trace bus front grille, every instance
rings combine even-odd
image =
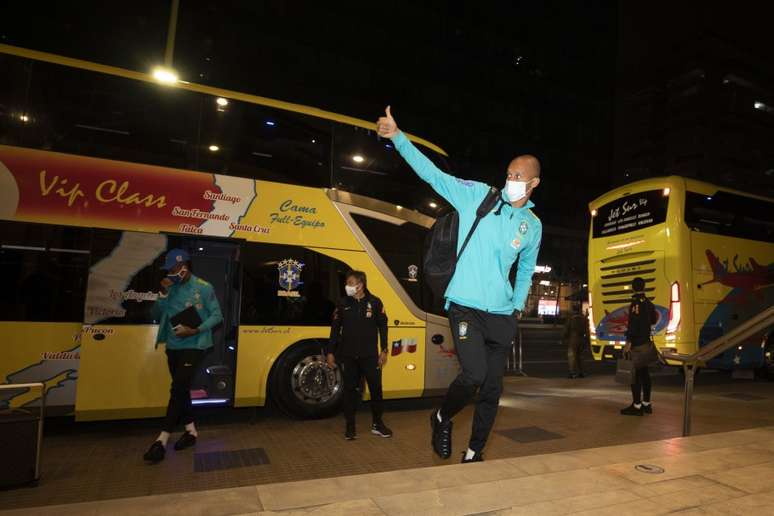
[[[632,296],[631,283],[634,278],[639,277],[644,279],[646,286],[645,291],[652,302],[655,298],[655,281],[656,259],[650,259],[611,265],[603,265],[600,270],[602,303],[606,305],[619,305],[629,303]]]

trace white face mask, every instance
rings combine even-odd
[[[346,294],[351,297],[356,295],[359,290],[358,286],[354,286],[346,285],[345,288]]]
[[[178,273],[172,274],[168,274],[167,277],[168,278],[175,284],[177,284],[181,282],[185,277],[188,271],[186,267],[183,267]]]
[[[507,180],[505,187],[505,193],[510,202],[514,202],[518,201],[522,199],[526,196],[527,189],[527,185],[528,181],[517,181]]]

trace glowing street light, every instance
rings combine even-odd
[[[178,80],[178,76],[175,71],[170,68],[160,67],[155,67],[152,73],[153,77],[158,81],[163,84],[175,84]]]
[[[221,107],[226,107],[229,103],[228,99],[222,97],[218,97],[216,100],[217,105]]]
[[[361,163],[364,162],[365,158],[363,156],[359,155],[354,155],[352,158],[353,161],[357,163]]]
[[[214,145],[214,144],[209,146],[209,150],[212,152],[216,152],[220,149],[218,145]]]

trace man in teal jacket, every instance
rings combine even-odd
[[[167,254],[163,268],[168,273],[161,283],[161,290],[153,308],[153,319],[160,321],[156,344],[165,343],[168,366],[172,380],[168,405],[163,430],[144,456],[145,461],[158,462],[164,458],[167,443],[170,435],[181,420],[185,427],[185,432],[175,444],[175,449],[180,450],[193,446],[198,435],[194,422],[190,392],[192,381],[207,350],[213,346],[212,329],[224,320],[212,285],[192,274],[190,256],[183,249],[172,249]],[[169,319],[193,306],[202,322],[195,329],[181,324],[173,327]]]
[[[431,415],[433,450],[444,459],[451,455],[452,418],[478,393],[471,436],[468,447],[462,458],[462,463],[481,461],[483,449],[494,422],[502,389],[502,381],[508,353],[517,332],[517,323],[529,292],[542,236],[542,223],[530,209],[533,205],[529,198],[540,181],[540,163],[534,156],[524,155],[514,159],[509,164],[501,203],[481,220],[458,264],[445,293],[446,304],[456,351],[462,371],[450,386],[442,406]],[[386,114],[377,121],[378,135],[391,139],[396,149],[421,179],[428,183],[457,210],[459,217],[458,251],[476,218],[476,211],[489,190],[487,184],[459,179],[443,172],[418,150],[399,129],[387,106]],[[518,263],[515,288],[510,284],[509,273],[518,257]]]

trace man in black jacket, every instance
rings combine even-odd
[[[658,322],[658,314],[653,303],[645,296],[645,281],[638,276],[632,283],[633,295],[629,309],[629,314],[626,337],[625,353],[631,353],[635,368],[635,383],[631,385],[633,400],[632,404],[620,411],[622,415],[640,416],[652,413],[651,400],[651,381],[648,366],[657,360],[658,355],[651,337],[651,327]]]
[[[371,405],[373,420],[371,432],[382,437],[392,437],[392,432],[382,421],[383,408],[381,368],[387,363],[387,318],[382,301],[367,290],[367,279],[365,273],[358,271],[350,271],[346,278],[346,298],[339,302],[334,312],[326,361],[331,368],[341,364],[344,382],[343,401],[343,409],[346,421],[345,439],[350,440],[356,439],[355,414],[361,377],[365,376],[371,397]],[[377,352],[377,337],[380,345],[380,352]]]

